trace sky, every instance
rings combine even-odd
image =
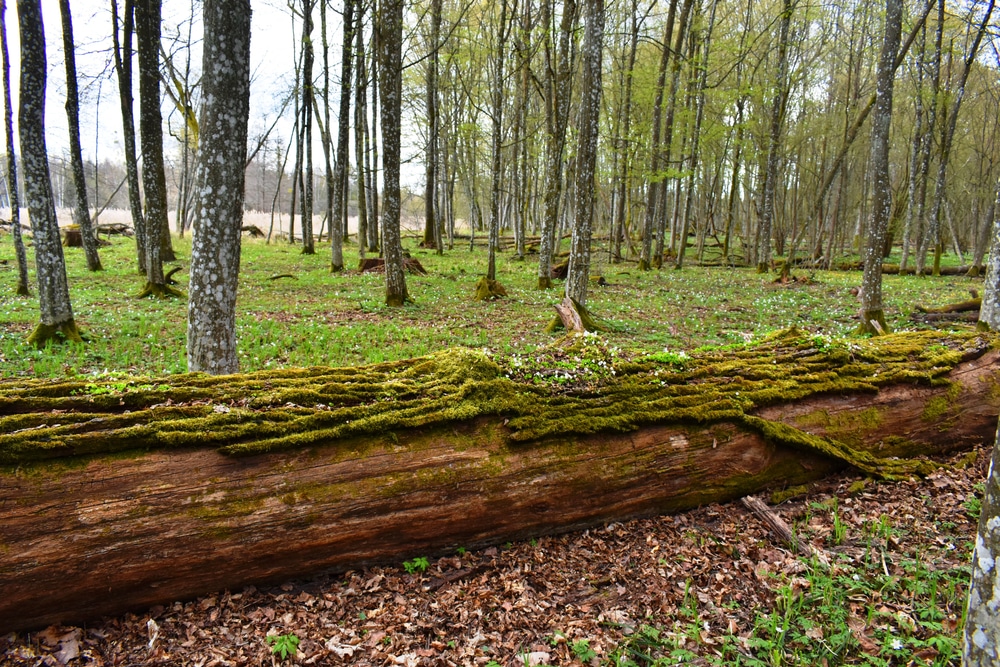
[[[71,0],[80,96],[81,143],[85,161],[122,161],[122,135],[116,75],[111,67],[111,0]],[[251,51],[251,94],[250,135],[258,134],[271,125],[294,81],[294,63],[292,21],[287,4],[278,0],[253,0]],[[46,93],[46,136],[50,156],[66,154],[68,147],[67,121],[64,106],[66,89],[60,13],[57,0],[42,0],[43,20],[47,43],[48,83]],[[170,40],[180,32],[186,42],[192,0],[163,0],[163,41],[165,49],[170,49]],[[12,93],[16,121],[19,57],[19,43],[16,12],[13,2],[9,2],[6,16],[11,63]],[[197,73],[201,68],[200,35],[201,31],[200,6],[198,2],[193,33],[192,67]],[[164,95],[163,114],[168,127],[180,128],[180,119],[175,113],[171,118],[172,104]],[[333,33],[330,38],[332,44],[340,43],[340,17],[336,14],[328,17]],[[275,129],[286,145],[291,129],[291,113],[287,117]],[[165,136],[165,151],[169,159],[174,150]],[[331,58],[339,63],[339,49],[331,48]],[[138,78],[134,82],[134,95],[138,97]]]

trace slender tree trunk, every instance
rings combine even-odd
[[[701,60],[694,68],[698,71],[696,89],[696,106],[694,126],[692,132],[692,143],[688,169],[688,178],[687,193],[675,268],[682,268],[684,256],[687,245],[687,239],[692,213],[693,202],[696,190],[695,185],[695,178],[699,165],[699,154],[701,127],[704,114],[705,98],[705,91],[707,82],[708,62],[712,35],[714,28],[718,0],[712,0],[708,25],[704,39]]]
[[[73,212],[74,223],[79,226],[88,269],[93,272],[103,270],[97,247],[97,241],[90,217],[86,181],[82,156],[79,122],[79,99],[75,58],[75,45],[73,35],[72,16],[68,0],[59,0],[61,18],[65,69],[66,73],[66,96],[65,109],[67,115],[71,164],[76,202]]]
[[[6,16],[6,0],[0,0],[0,48],[2,54],[5,131],[5,137],[7,149],[7,182],[11,211],[12,233],[18,271],[16,294],[23,296],[29,296],[28,269],[26,251],[22,236],[20,217],[20,207],[17,172],[17,161],[14,147],[13,130],[13,108],[11,99],[10,76],[10,63],[7,39]]]
[[[315,57],[312,36],[313,25],[312,10],[316,0],[302,0],[303,24],[302,40],[303,56],[302,97],[302,148],[304,161],[302,179],[302,216],[303,254],[315,254],[315,243],[313,225],[314,192],[312,136],[314,97],[313,66]]]
[[[998,429],[983,495],[976,541],[972,556],[972,573],[964,632],[962,667],[995,667],[1000,661],[1000,602],[1000,510],[1000,424]]]
[[[757,272],[762,273],[769,271],[771,260],[771,244],[772,230],[775,208],[775,195],[778,172],[781,133],[786,102],[789,88],[788,77],[788,48],[789,30],[793,8],[792,0],[784,0],[780,21],[778,49],[778,65],[770,115],[770,126],[761,201],[761,215],[758,231],[757,260]]]
[[[162,236],[167,228],[167,203],[163,153],[162,119],[160,107],[160,92],[159,53],[161,22],[161,0],[137,0],[135,10],[139,63],[140,105],[140,142],[143,164],[142,176],[145,198],[146,246],[146,273],[147,283],[140,296],[173,296],[177,293],[166,285],[163,272]]]
[[[694,4],[693,0],[683,0],[676,33],[674,40],[670,87],[667,102],[667,108],[662,139],[663,169],[669,169],[671,164],[671,152],[678,93],[682,63],[681,51],[687,36],[690,16]],[[679,179],[665,178],[658,183],[660,209],[656,221],[656,243],[652,263],[657,268],[662,268],[666,231],[666,206],[668,185],[671,180],[675,180],[679,184]]]
[[[908,184],[908,201],[906,217],[903,233],[900,264],[900,273],[906,273],[908,268],[917,209],[918,178],[921,162],[920,157],[924,141],[923,132],[924,118],[923,95],[923,63],[925,52],[925,28],[921,34],[921,41],[919,53],[916,59],[917,78],[914,98],[915,108],[913,136]]]
[[[343,242],[346,225],[347,195],[350,128],[350,104],[353,68],[352,61],[352,48],[354,24],[353,15],[355,0],[344,0],[343,21],[343,33],[340,102],[339,108],[337,149],[333,187],[334,187],[331,217],[332,258],[331,269],[334,273],[343,269]],[[331,132],[328,118],[327,122],[328,132]]]
[[[1000,331],[1000,214],[1000,179],[998,179],[995,201],[993,208],[994,214],[991,221],[990,244],[989,256],[987,261],[984,288],[978,324],[978,328],[982,330]]]
[[[425,87],[428,136],[425,159],[425,175],[424,198],[425,223],[422,246],[441,250],[437,233],[437,173],[438,151],[438,55],[442,8],[442,0],[432,0],[431,5],[429,49]]]
[[[369,78],[372,86],[371,106],[372,114],[372,121],[368,131],[365,136],[366,148],[366,159],[370,158],[371,161],[367,170],[369,194],[368,201],[370,210],[368,218],[369,222],[368,238],[370,252],[382,252],[382,231],[380,227],[380,212],[381,206],[379,196],[377,173],[379,162],[379,127],[380,123],[379,110],[381,99],[379,95],[381,88],[379,81],[379,67],[378,58],[377,31],[373,28],[371,41],[372,63],[372,73]]]
[[[28,338],[28,342],[42,349],[48,341],[82,340],[75,323],[69,295],[65,264],[49,174],[48,155],[45,138],[44,116],[47,67],[40,0],[17,0],[20,41],[20,79],[18,125],[24,173],[26,202],[32,227],[40,310],[40,323]]]
[[[602,60],[605,16],[604,11],[604,0],[585,0],[586,11],[582,52],[582,77],[577,152],[575,222],[573,231],[565,293],[566,297],[573,301],[582,316],[586,316],[586,303],[589,280],[591,252],[591,241],[596,193],[596,166],[599,138],[599,127],[602,91]]]
[[[330,225],[331,257],[331,272],[343,271],[343,228],[334,226],[335,177],[335,172],[332,154],[332,131],[330,113],[329,48],[327,17],[328,0],[320,0],[323,70],[323,108],[322,135],[325,166],[326,218]],[[346,4],[352,4],[352,0],[345,0],[345,12],[348,11]],[[349,29],[345,31],[345,40],[350,33]],[[350,23],[345,20],[344,25],[350,27]],[[322,229],[319,238],[322,240]]]
[[[132,76],[134,20],[134,0],[125,0],[124,13],[122,20],[122,38],[119,44],[118,21],[118,7],[117,0],[112,0],[112,31],[115,67],[118,81],[120,106],[123,120],[123,146],[128,185],[129,204],[137,247],[137,266],[140,275],[146,275],[146,226],[142,203],[136,144]]]
[[[406,286],[400,232],[401,197],[400,188],[400,155],[401,121],[403,0],[383,0],[376,25],[379,60],[378,64],[383,148],[383,185],[384,199],[382,221],[383,249],[386,279],[386,305],[398,308],[410,300]]]
[[[577,6],[576,0],[566,0],[563,5],[557,53],[553,53],[554,47],[551,37],[545,37],[545,64],[546,148],[544,210],[539,253],[539,262],[537,287],[542,290],[551,287],[551,267],[559,221],[559,204],[562,192],[563,159],[572,85],[572,57],[573,29],[576,24]],[[552,0],[542,0],[541,9],[543,30],[548,36],[552,31]]]
[[[630,149],[631,137],[632,93],[639,34],[638,0],[632,0],[629,29],[628,54],[623,75],[623,97],[620,108],[619,136],[616,144],[616,153],[620,162],[617,174],[618,180],[615,202],[614,220],[612,224],[611,261],[616,263],[622,260],[621,246],[626,232],[626,211],[630,212],[630,207],[626,209],[626,202],[629,198],[632,187],[632,153]]]
[[[363,48],[363,9],[358,7],[355,30],[356,50],[355,120],[355,146],[357,177],[358,205],[358,226],[357,237],[359,259],[365,259],[368,244],[367,237],[368,233],[367,176],[366,142],[367,132],[367,74],[365,70],[365,56]]]
[[[508,0],[500,0],[501,4],[500,22],[496,29],[498,33],[496,49],[493,55],[493,66],[491,88],[491,175],[490,202],[490,218],[488,240],[488,263],[486,278],[488,282],[496,282],[496,255],[499,244],[502,155],[503,117],[507,55],[506,46],[510,30],[510,24],[508,8]]]
[[[980,44],[988,26],[996,0],[991,0],[984,14],[983,19],[976,33],[966,58],[957,89],[954,94],[952,103],[942,130],[935,191],[928,229],[928,242],[934,244],[933,275],[940,276],[940,261],[943,248],[941,237],[941,224],[947,180],[947,169],[957,122],[957,118],[962,104],[969,75],[975,62]]]
[[[894,87],[894,62],[901,38],[902,0],[886,0],[886,14],[884,39],[876,76],[876,105],[872,120],[871,155],[870,162],[874,180],[872,213],[863,260],[864,268],[861,290],[861,317],[860,332],[880,336],[888,331],[882,303],[882,265],[885,242],[892,206],[892,196],[889,169],[889,143]]]
[[[249,112],[251,7],[249,0],[204,0],[203,104],[200,123],[202,127],[195,226],[192,246],[187,348],[188,369],[216,375],[236,373],[239,367],[235,326],[235,308],[239,270]]]

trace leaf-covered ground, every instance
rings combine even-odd
[[[271,588],[246,588],[99,621],[85,627],[52,627],[40,632],[12,634],[0,638],[3,665],[385,665],[831,665],[957,665],[970,552],[978,505],[976,486],[984,480],[988,446],[975,457],[957,456],[950,466],[922,480],[877,483],[849,473],[815,484],[773,509],[820,553],[805,559],[780,542],[738,502],[710,506],[680,515],[649,518],[479,551],[420,557],[395,566],[328,575]]]

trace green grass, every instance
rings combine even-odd
[[[329,273],[328,246],[319,244],[317,256],[302,255],[297,246],[244,239],[236,322],[242,371],[292,366],[355,365],[413,357],[452,346],[484,347],[498,354],[528,354],[554,339],[542,330],[553,317],[563,286],[544,292],[535,289],[537,265],[535,256],[519,262],[511,253],[500,253],[497,276],[511,297],[486,303],[472,301],[473,287],[486,266],[482,248],[470,253],[465,244],[441,256],[416,248],[416,239],[405,239],[404,246],[430,271],[428,276],[408,276],[408,289],[416,303],[397,310],[384,307],[384,276],[377,274]],[[697,268],[640,272],[634,263],[609,264],[597,253],[593,273],[602,273],[611,285],[591,288],[588,307],[613,327],[607,338],[625,354],[678,353],[705,345],[720,346],[756,339],[772,331],[794,325],[816,333],[837,337],[853,334],[859,303],[850,290],[860,284],[860,272],[795,271],[813,280],[788,286],[773,284],[774,274],[760,276],[750,269]],[[134,240],[119,237],[101,251],[105,272],[88,273],[81,249],[66,249],[71,297],[77,322],[91,341],[36,351],[23,342],[38,320],[37,297],[15,297],[16,272],[12,245],[6,236],[0,238],[0,374],[54,377],[122,372],[147,376],[185,372],[186,303],[182,300],[136,300],[142,281],[135,271]],[[907,317],[915,303],[935,305],[966,299],[969,287],[979,287],[982,280],[959,277],[928,278],[886,276],[884,291],[890,327],[913,328]],[[182,267],[188,268],[190,239],[173,239]],[[356,266],[356,250],[352,245],[344,253],[347,267]],[[184,270],[177,275],[184,289],[188,278]],[[295,278],[269,279],[277,274],[293,274]]]

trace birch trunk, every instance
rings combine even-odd
[[[590,270],[591,242],[596,191],[595,173],[599,139],[599,131],[602,89],[602,61],[605,17],[603,0],[586,0],[582,61],[582,76],[577,153],[575,216],[565,293],[585,315]]]
[[[7,39],[6,14],[6,0],[0,0],[0,50],[2,54],[4,105],[4,128],[7,151],[7,183],[10,201],[12,233],[18,271],[18,280],[15,293],[21,296],[29,296],[28,270],[26,251],[22,236],[20,217],[20,207],[17,172],[17,162],[14,145],[13,132],[13,108],[11,98],[10,63]]]
[[[378,73],[380,84],[381,125],[383,144],[383,191],[382,234],[386,281],[386,305],[398,308],[410,300],[406,286],[400,232],[400,220],[401,204],[400,179],[402,60],[403,0],[386,0],[380,8],[377,24]]]
[[[203,62],[204,102],[201,113],[201,140],[196,211],[194,226],[189,289],[187,356],[189,370],[218,375],[238,372],[235,312],[239,266],[244,193],[244,166],[246,158],[249,110],[250,68],[249,64],[251,11],[249,0],[205,0],[203,11],[205,30]]]
[[[876,104],[872,121],[871,154],[870,162],[874,183],[872,214],[864,256],[864,269],[861,291],[862,306],[860,332],[875,335],[884,334],[888,329],[885,319],[882,301],[882,260],[892,205],[892,196],[889,169],[889,143],[894,87],[894,62],[901,38],[902,0],[886,0],[886,18],[883,44],[876,75]]]
[[[1000,212],[1000,180],[998,180],[996,196],[996,202],[993,207],[994,215],[992,220],[991,239],[989,255],[987,262],[984,288],[978,323],[977,327],[982,330],[1000,331],[1000,215],[996,215]]]
[[[998,430],[982,500],[976,544],[973,552],[971,581],[964,633],[963,656],[962,663],[964,667],[993,667],[1000,662],[1000,622],[1000,550],[1000,424]]]
[[[81,340],[73,315],[67,281],[66,270],[49,174],[44,122],[46,75],[45,40],[40,0],[18,0],[17,5],[20,36],[20,58],[21,62],[18,123],[20,143],[24,172],[26,203],[32,227],[40,308],[40,323],[28,338],[28,342],[42,348],[50,340]]]

